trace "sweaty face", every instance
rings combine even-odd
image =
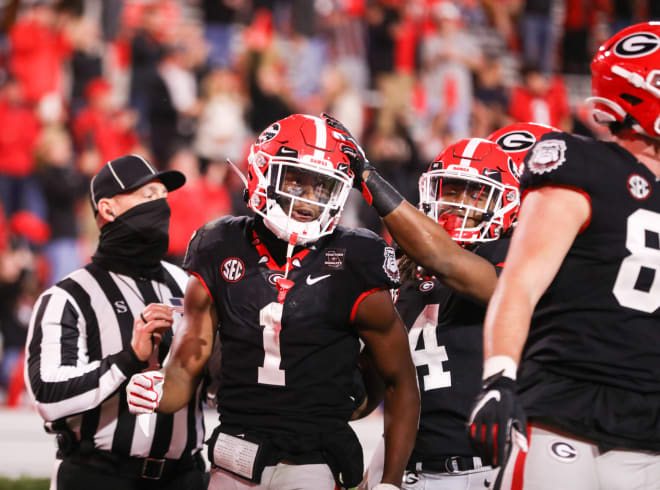
[[[439,199],[445,202],[438,207],[438,217],[448,215],[452,215],[461,218],[458,222],[458,227],[462,222],[463,217],[467,217],[466,224],[466,228],[472,228],[478,226],[481,222],[483,218],[483,212],[494,208],[495,200],[491,199],[489,204],[490,193],[489,188],[479,183],[454,179],[442,179],[442,184],[441,193]],[[482,211],[479,211],[470,208],[476,208]]]
[[[280,190],[286,196],[280,197],[279,202],[285,213],[289,214],[292,201],[293,205],[291,216],[295,221],[306,222],[313,221],[319,217],[322,211],[322,207],[314,204],[314,202],[324,204],[328,203],[338,182],[334,179],[325,175],[292,166],[287,165],[282,167],[281,185]]]

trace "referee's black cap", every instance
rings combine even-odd
[[[186,180],[184,174],[176,170],[158,171],[143,157],[136,155],[126,155],[107,162],[92,179],[90,183],[90,200],[95,213],[98,213],[98,203],[103,198],[109,198],[119,194],[129,193],[155,179],[160,180],[170,192],[184,185]]]

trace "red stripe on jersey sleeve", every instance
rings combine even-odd
[[[351,323],[354,322],[357,311],[357,309],[362,301],[368,296],[373,293],[379,291],[388,289],[383,287],[378,287],[380,288],[375,288],[368,291],[362,293],[356,300],[353,306],[351,311],[350,318]]]
[[[586,230],[590,224],[592,216],[592,204],[590,195],[585,191],[581,188],[569,185],[551,184],[547,185],[532,187],[525,190],[521,196],[521,206],[524,199],[530,192],[541,189],[546,187],[557,188],[561,188],[573,191],[578,193],[584,196],[587,200],[589,204],[590,210],[589,216],[578,232],[579,235]]]
[[[210,298],[213,300],[213,298],[208,287],[205,282],[203,278],[197,273],[193,271],[186,271],[188,272],[194,276],[201,282]]]

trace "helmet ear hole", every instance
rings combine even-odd
[[[624,100],[630,104],[631,106],[635,106],[643,101],[642,99],[631,94],[623,93],[624,94],[620,94],[620,98]]]

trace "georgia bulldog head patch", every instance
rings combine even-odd
[[[397,263],[394,248],[390,247],[384,247],[384,261],[383,268],[385,272],[390,279],[395,282],[400,282],[400,274]]]
[[[562,165],[566,160],[566,144],[563,140],[553,139],[549,139],[538,142],[532,149],[532,153],[528,161],[527,165],[532,173],[541,174],[550,172]]]

